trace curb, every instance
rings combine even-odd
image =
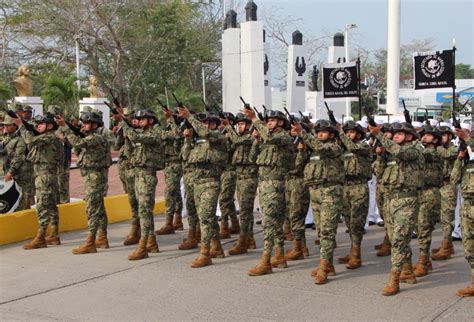
[[[0,215],[0,245],[4,245],[30,239],[36,236],[38,228],[38,222],[35,209],[30,209],[8,214]],[[59,215],[59,228],[60,232],[72,231],[87,228],[87,221],[85,207],[85,201],[84,200],[58,205]],[[122,194],[104,198],[108,222],[113,223],[129,220],[131,217],[131,209],[128,200],[128,194]],[[154,211],[155,215],[163,214],[165,209],[165,204],[164,200],[159,200],[155,202]]]

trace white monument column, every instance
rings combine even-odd
[[[302,40],[303,36],[301,32],[297,30],[292,35],[292,43],[288,48],[288,61],[287,84],[287,108],[291,113],[295,113],[305,108],[305,94],[308,88],[307,67],[307,52]]]
[[[262,104],[265,104],[264,77],[264,62],[263,27],[263,23],[257,20],[257,6],[253,1],[249,1],[246,6],[246,22],[240,23],[241,31],[241,96],[250,104],[262,110]]]
[[[89,106],[95,109],[96,109],[100,110],[103,114],[103,119],[104,127],[106,128],[110,128],[110,110],[108,106],[104,103],[108,100],[105,98],[98,97],[96,98],[89,97],[87,98],[83,98],[83,99],[79,101],[79,111],[82,112],[85,106]]]
[[[268,108],[273,108],[272,103],[271,77],[270,54],[270,49],[269,45],[266,41],[266,37],[265,30],[263,30],[264,53],[264,96],[265,106]]]
[[[386,113],[391,114],[398,114],[399,104],[399,84],[400,62],[400,0],[389,0],[388,9],[388,34],[387,57],[387,96]]]
[[[223,97],[223,110],[235,114],[242,108],[242,104],[239,98],[240,94],[241,73],[240,54],[240,29],[238,28],[236,19],[237,15],[234,10],[229,10],[226,15],[224,26],[224,31],[222,37],[222,75]]]

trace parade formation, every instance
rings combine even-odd
[[[32,115],[31,105],[18,103],[4,111],[0,125],[3,129],[2,148],[5,183],[14,179],[23,193],[16,210],[28,209],[35,203],[39,227],[36,237],[23,246],[26,251],[60,245],[58,204],[69,202],[69,170],[72,152],[77,156],[77,164],[84,182],[88,233],[86,241],[71,251],[76,255],[97,253],[97,248],[109,249],[107,213],[103,202],[108,188],[108,172],[112,162],[112,151],[117,151],[119,175],[128,198],[132,214],[129,233],[123,237],[123,245],[136,245],[127,260],[143,260],[159,252],[160,237],[183,229],[183,209],[185,205],[188,224],[187,237],[176,247],[180,250],[196,249],[197,257],[189,264],[193,268],[205,267],[226,256],[236,256],[261,247],[261,260],[246,273],[250,276],[260,276],[273,273],[274,269],[285,269],[294,261],[308,258],[310,250],[305,234],[305,219],[311,206],[317,233],[319,262],[309,274],[317,285],[327,284],[336,273],[335,261],[354,271],[363,265],[365,227],[369,210],[369,181],[376,180],[375,200],[384,223],[385,238],[377,248],[377,256],[391,256],[388,281],[380,293],[386,297],[400,292],[400,283],[415,283],[433,270],[432,260],[449,260],[454,252],[452,237],[458,186],[463,199],[460,212],[463,247],[471,273],[471,285],[456,291],[459,296],[474,296],[474,133],[471,123],[460,123],[453,103],[451,118],[419,124],[406,112],[403,121],[381,122],[368,113],[357,122],[347,116],[344,121],[336,118],[328,106],[327,118],[311,119],[303,113],[285,112],[266,106],[260,113],[243,93],[232,93],[234,99],[242,103],[232,108],[238,113],[209,108],[204,101],[203,112],[193,112],[173,94],[176,104],[170,106],[158,100],[164,117],[163,122],[153,108],[124,106],[113,96],[109,106],[113,125],[109,128],[104,125],[103,111],[90,106],[83,107],[77,122],[68,121],[61,106],[50,105],[42,115]],[[354,91],[341,97],[360,96],[360,78],[359,62],[350,65],[331,66],[332,71],[322,70],[323,75],[337,75],[340,84],[354,82]],[[155,227],[153,213],[158,170],[165,174],[165,221],[163,227]],[[337,226],[344,221],[352,243],[347,256],[335,259]],[[19,96],[32,96],[32,88],[26,67],[21,67],[15,84]],[[263,245],[257,245],[254,236],[254,205],[257,195],[262,215]],[[439,221],[444,238],[438,248],[432,248],[432,235]],[[238,233],[238,241],[228,249],[223,249],[221,240],[229,237]],[[292,249],[284,249],[284,239],[293,239]],[[419,247],[419,259],[412,258],[412,247]],[[97,94],[93,81],[91,95]],[[329,93],[328,85],[324,84],[324,93]],[[330,92],[336,97],[339,87]],[[297,61],[298,69],[306,63]],[[184,185],[184,201],[180,196]],[[249,9],[249,21],[254,20]]]

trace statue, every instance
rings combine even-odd
[[[248,2],[245,7],[246,13],[246,21],[257,21],[257,6],[252,0]]]
[[[94,76],[90,76],[89,79],[89,85],[88,89],[89,93],[89,97],[94,98],[96,98],[101,97],[101,93],[97,87],[97,78]]]
[[[229,28],[237,28],[237,13],[233,10],[229,10],[226,14],[226,16],[224,22],[224,30],[225,30]]]
[[[319,91],[318,86],[319,71],[316,65],[313,66],[312,79],[312,90],[315,91]]]
[[[24,65],[23,65],[18,68],[18,76],[14,81],[15,86],[16,88],[17,94],[19,97],[28,96],[32,96],[33,92],[33,88],[32,81],[29,76],[30,71],[28,67]]]
[[[292,33],[292,44],[295,45],[302,45],[303,43],[303,37],[302,33],[298,30],[297,30]]]

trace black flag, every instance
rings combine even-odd
[[[324,98],[356,97],[358,97],[358,80],[357,67],[356,63],[345,63],[341,64],[323,64],[323,94]]]
[[[415,90],[422,89],[452,87],[454,86],[453,50],[446,50],[442,51],[430,52],[414,53],[414,74]]]

